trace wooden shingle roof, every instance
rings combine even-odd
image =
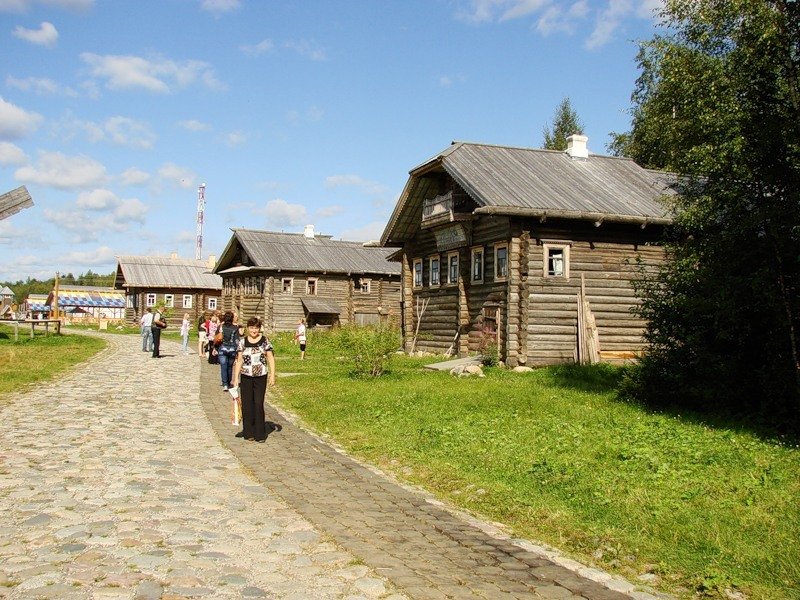
[[[278,271],[296,271],[313,273],[380,274],[400,275],[400,265],[386,260],[391,251],[385,248],[365,245],[359,242],[337,240],[318,234],[313,237],[307,237],[302,234],[275,232],[237,228],[232,230],[233,234],[214,269],[214,273],[245,271],[251,268]],[[233,263],[239,247],[247,258],[240,265]]]
[[[211,273],[209,265],[203,260],[180,258],[140,256],[118,256],[116,287],[137,288],[176,288],[222,290],[222,281],[220,277]]]
[[[662,199],[675,193],[670,186],[672,175],[642,168],[630,159],[589,154],[588,159],[574,159],[565,152],[537,149],[457,142],[410,172],[410,177],[381,238],[382,245],[397,245],[410,238],[420,223],[423,200],[436,194],[429,190],[425,175],[445,172],[467,192],[477,205],[476,214],[495,214],[661,224],[669,223],[672,219],[669,209],[662,203]]]
[[[25,208],[33,206],[33,201],[25,185],[8,192],[0,195],[0,221],[15,214]]]

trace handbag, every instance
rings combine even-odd
[[[213,339],[213,344],[218,345],[222,344],[223,339],[223,335],[221,331],[217,333],[216,333]]]
[[[158,328],[161,329],[166,329],[167,327],[167,323],[163,321],[156,321],[155,323]]]

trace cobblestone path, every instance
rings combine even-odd
[[[635,591],[632,585],[591,569],[583,569],[596,580],[579,576],[580,566],[572,562],[573,570],[554,563],[530,545],[515,543],[447,510],[419,493],[401,486],[375,471],[362,465],[295,425],[272,406],[267,405],[268,439],[263,445],[233,437],[236,430],[230,425],[230,396],[220,388],[219,367],[203,364],[201,379],[201,402],[212,425],[220,437],[250,471],[318,528],[410,597],[419,600],[484,598],[489,600],[532,598],[610,600],[655,598],[650,594]],[[604,578],[606,586],[596,582]]]
[[[105,335],[110,348],[60,379],[28,392],[9,395],[0,400],[0,598],[99,598],[112,599],[243,598],[322,599],[405,598],[392,585],[358,560],[252,476],[216,437],[198,401],[200,390],[200,361],[196,355],[180,355],[177,343],[161,341],[166,357],[159,361],[142,352],[138,336]]]

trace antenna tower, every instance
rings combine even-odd
[[[201,183],[198,189],[197,218],[196,235],[196,253],[195,257],[198,261],[202,259],[202,239],[204,215],[205,203],[205,189],[206,185],[205,183]]]

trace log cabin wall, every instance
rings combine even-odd
[[[531,227],[527,256],[528,275],[526,279],[527,323],[525,327],[526,343],[518,348],[516,359],[519,364],[542,365],[576,361],[578,305],[577,300],[583,274],[589,307],[596,319],[601,361],[622,364],[636,357],[645,346],[642,336],[646,323],[634,315],[633,310],[639,303],[632,285],[639,273],[638,261],[653,268],[664,260],[664,248],[652,244],[657,235],[654,227],[647,231],[632,227],[610,226],[593,230],[591,224],[573,225],[570,231],[556,227]],[[568,248],[568,276],[556,277],[545,274],[545,248],[558,245]]]
[[[207,309],[208,299],[213,298],[220,302],[221,292],[215,291],[177,288],[173,289],[143,288],[131,288],[126,291],[126,296],[134,296],[134,307],[126,306],[124,319],[137,325],[147,308],[147,298],[149,294],[155,294],[155,305],[164,305],[167,295],[173,295],[173,306],[169,309],[170,315],[167,319],[168,325],[180,327],[184,314],[188,312],[190,316],[190,321],[194,327],[201,315],[212,312]],[[184,303],[184,296],[191,296],[191,306],[187,308]]]

